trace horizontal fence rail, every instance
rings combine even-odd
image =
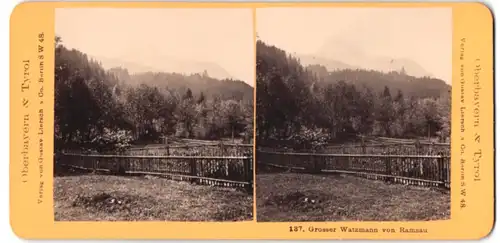
[[[153,147],[131,148],[121,153],[131,155],[153,155],[168,156],[172,155],[193,156],[241,156],[253,152],[253,145],[247,144],[197,144],[193,145],[162,145]]]
[[[99,172],[104,172],[122,175],[145,175],[164,176],[172,179],[188,181],[199,184],[219,186],[238,187],[249,189],[253,188],[253,158],[250,156],[185,156],[173,155],[169,156],[139,155],[128,155],[122,154],[116,155],[104,154],[56,153],[55,160],[57,166],[67,167],[84,170]]]
[[[429,139],[421,138],[412,139],[404,138],[400,138],[382,137],[378,137],[368,136],[363,138],[369,142],[379,142],[386,143],[384,142],[395,143],[415,143],[415,141],[418,141],[423,144],[431,144],[444,145],[448,145],[449,147],[449,143],[442,142],[430,141]]]
[[[371,179],[384,180],[388,182],[393,182],[405,184],[427,186],[450,188],[450,157],[442,155],[392,155],[370,154],[329,154],[307,153],[273,152],[257,150],[257,160],[259,165],[311,173],[341,173],[352,174]]]
[[[168,156],[163,156],[147,155],[143,156],[129,155],[121,155],[99,154],[87,154],[67,153],[63,153],[63,155],[68,156],[81,156],[99,158],[125,158],[148,159],[212,159],[229,160],[233,160],[250,159],[250,157],[246,157],[242,156],[239,157],[235,156],[178,156],[174,155]]]
[[[422,155],[436,155],[441,154],[450,155],[450,144],[421,144],[417,145],[413,143],[397,143],[391,144],[385,143],[387,144],[368,144],[364,145],[334,146],[328,146],[321,150],[326,153],[361,154],[399,154]]]
[[[451,148],[449,143],[441,143],[422,141],[395,140],[393,141],[386,139],[380,142],[360,142],[349,144],[336,145],[332,144],[316,148],[315,147],[315,152],[320,153],[345,154],[398,154],[421,155],[450,155],[450,150]],[[266,146],[258,148],[262,150],[278,152],[307,152],[312,150],[309,148],[297,148],[292,145],[282,146],[287,144],[282,142],[280,148],[276,148],[276,146]]]

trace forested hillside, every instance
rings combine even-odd
[[[257,41],[257,139],[261,143],[278,140],[299,143],[303,146],[312,146],[316,143],[324,143],[329,140],[341,142],[360,135],[370,135],[408,138],[423,137],[438,137],[444,140],[450,136],[450,87],[441,80],[429,78],[417,78],[407,75],[404,71],[387,73],[363,70],[344,70],[331,72],[319,65],[306,67],[302,66],[299,60],[277,47]]]
[[[333,84],[341,80],[354,85],[358,88],[363,88],[364,85],[376,92],[382,92],[387,85],[392,94],[401,91],[404,95],[412,97],[419,97],[423,98],[428,97],[432,97],[437,98],[447,94],[452,88],[442,80],[434,78],[426,77],[417,78],[406,74],[404,67],[398,72],[394,71],[386,73],[374,70],[354,69],[344,69],[331,72],[326,69],[326,67],[317,64],[307,66],[307,69],[310,70],[321,84]]]
[[[56,37],[55,66],[55,137],[56,149],[79,147],[93,148],[97,150],[112,149],[134,143],[158,142],[162,136],[169,136],[208,139],[219,139],[223,137],[242,137],[248,140],[253,133],[253,88],[242,81],[213,79],[203,74],[195,74],[188,76],[172,73],[152,73],[130,74],[126,69],[116,68],[109,70],[104,70],[97,60],[90,60],[86,54],[76,50],[66,48],[60,38]]]
[[[116,67],[109,70],[109,71],[116,76],[117,76],[123,85],[136,86],[143,84],[151,86],[155,86],[164,90],[167,89],[174,89],[180,92],[186,92],[188,88],[195,94],[199,94],[203,92],[205,96],[212,97],[218,96],[222,99],[232,99],[240,101],[244,100],[248,101],[253,99],[253,88],[244,82],[239,80],[234,80],[228,79],[220,80],[211,77],[206,73],[186,75],[178,73],[152,72],[146,72],[130,74],[126,68]]]

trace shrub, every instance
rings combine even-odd
[[[329,139],[329,135],[327,131],[321,128],[310,128],[302,126],[299,131],[299,132],[294,134],[288,138],[293,144],[294,148],[299,149],[318,150],[323,148],[327,144]]]
[[[116,151],[120,152],[125,150],[130,147],[130,143],[133,139],[130,131],[123,130],[111,129],[105,128],[102,134],[98,135],[92,139],[91,143],[98,148],[99,152],[110,151]]]

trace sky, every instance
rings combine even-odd
[[[73,9],[56,9],[56,34],[60,36],[67,47],[77,49],[91,56],[122,60],[148,66],[158,66],[162,67],[177,61],[184,63],[208,62],[216,64],[226,70],[232,77],[244,81],[253,86],[254,82],[255,51],[252,14],[251,9],[128,9],[77,8]]]
[[[414,61],[436,77],[442,79],[451,85],[452,65],[452,13],[450,8],[314,8],[268,8],[257,10],[257,34],[259,39],[292,53],[320,55],[327,49],[326,44],[341,46],[365,53],[369,56],[381,56],[393,58],[406,58]]]

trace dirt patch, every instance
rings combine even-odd
[[[329,202],[330,198],[325,194],[321,192],[317,191],[304,191],[302,192],[296,191],[292,192],[273,196],[269,198],[265,201],[265,205],[270,205],[297,211],[304,212],[321,209],[323,205]]]
[[[95,211],[100,211],[108,213],[113,213],[123,211],[131,212],[131,208],[135,207],[137,203],[141,199],[136,196],[124,195],[113,195],[106,193],[98,193],[94,195],[79,195],[73,200],[72,207],[82,207],[88,210]]]

